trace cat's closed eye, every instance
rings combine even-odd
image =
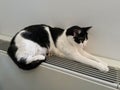
[[[78,39],[80,40],[84,40],[84,37],[79,37]]]

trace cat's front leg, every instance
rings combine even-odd
[[[74,52],[68,53],[66,53],[65,57],[69,59],[76,60],[74,61],[80,62],[84,64],[86,64],[98,69],[101,71],[105,72],[109,71],[109,70],[108,66],[100,62],[95,61],[88,58],[80,54],[79,52],[75,51]]]
[[[107,63],[104,62],[95,56],[89,53],[82,49],[78,51],[80,52],[79,53],[86,57],[95,61],[99,63],[102,63],[106,65],[107,66],[108,66]]]

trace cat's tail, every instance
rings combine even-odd
[[[8,49],[7,52],[10,57],[14,62],[16,65],[17,63],[17,66],[21,69],[25,70],[29,70],[33,69],[37,67],[43,62],[47,59],[46,58],[39,60],[41,59],[37,59],[28,63],[27,64],[27,59],[21,57],[19,61],[17,59],[15,55],[17,50],[17,47],[15,45],[11,45]]]

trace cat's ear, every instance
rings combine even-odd
[[[86,31],[86,32],[92,28],[92,26],[88,26],[90,27],[82,27],[82,29]]]
[[[79,29],[74,29],[73,33],[74,37],[81,33],[81,30]]]
[[[76,36],[81,33],[81,28],[78,26],[73,26],[69,28],[68,28],[66,32],[66,35],[69,35]]]

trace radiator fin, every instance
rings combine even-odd
[[[119,70],[117,70],[113,67],[109,67],[110,69],[110,71],[106,73],[100,71],[87,65],[85,65],[81,63],[71,60],[60,58],[56,57],[52,57],[45,62],[59,67],[60,67],[70,70],[80,73],[93,77],[103,80],[104,80],[111,83],[116,83],[116,85],[119,81],[120,83],[120,78],[118,74],[118,72],[120,72]]]

